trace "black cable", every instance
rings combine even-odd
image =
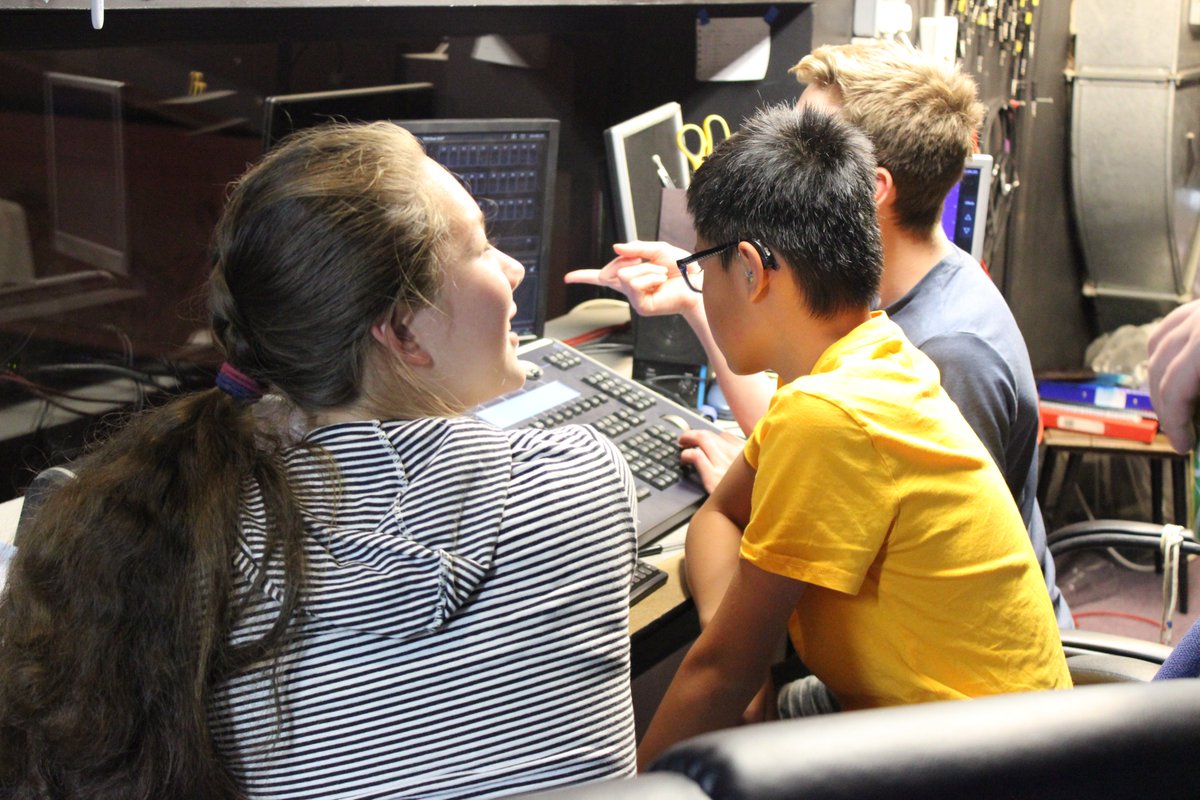
[[[632,348],[631,344],[599,340],[593,342],[585,343],[576,347],[576,349],[582,352],[595,353],[626,353],[631,352]]]
[[[142,371],[107,363],[98,362],[94,363],[67,363],[34,365],[23,370],[23,374],[30,375],[49,373],[92,372],[107,372],[131,379],[156,388],[163,388],[154,380],[155,376]]]
[[[696,383],[699,379],[699,376],[685,373],[671,374],[651,376],[637,379],[640,383],[652,385],[661,382],[671,381]]]
[[[40,398],[52,397],[57,399],[96,403],[111,403],[115,402],[113,398],[100,398],[81,395],[35,383],[15,373],[0,373],[0,381],[23,389]],[[138,394],[139,398],[143,395],[139,388]]]

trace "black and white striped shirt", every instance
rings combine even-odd
[[[289,472],[309,515],[306,543],[308,564],[298,631],[279,665],[282,713],[278,713],[265,669],[233,679],[216,692],[209,719],[218,745],[250,798],[408,798],[489,797],[557,785],[631,775],[634,770],[634,732],[629,679],[628,592],[636,545],[633,482],[621,455],[590,427],[569,426],[552,431],[503,431],[469,417],[398,422],[356,422],[320,428],[306,438],[332,456],[341,484],[330,489],[328,464],[299,448],[289,458]],[[265,516],[260,492],[251,483],[246,490],[237,570],[243,597],[263,568]],[[265,592],[254,598],[234,633],[235,642],[260,635],[278,610],[280,564],[270,563]]]

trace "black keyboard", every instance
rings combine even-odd
[[[522,389],[476,408],[473,414],[502,428],[517,427],[550,428],[573,423],[589,423],[612,440],[624,455],[635,478],[638,503],[638,540],[641,547],[664,535],[686,521],[707,496],[696,478],[680,465],[677,438],[684,428],[720,430],[706,419],[646,387],[624,377],[609,368],[561,342],[542,339],[520,347],[520,357],[537,367]]]
[[[661,586],[666,582],[668,577],[666,572],[638,558],[635,563],[631,581],[630,604],[632,606]]]

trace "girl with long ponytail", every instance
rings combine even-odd
[[[463,414],[479,403],[520,387],[523,380],[509,326],[522,267],[487,241],[481,212],[466,190],[397,125],[380,123],[304,130],[273,151],[236,183],[214,237],[210,305],[213,338],[225,357],[215,387],[138,416],[83,460],[72,480],[47,501],[19,545],[0,604],[0,795],[18,798],[181,798],[484,797],[633,773],[633,726],[628,674],[627,593],[635,547],[632,479],[615,448],[588,427],[568,426],[551,431],[503,431]],[[286,425],[257,401],[265,394],[288,410]]]

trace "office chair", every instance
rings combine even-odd
[[[1200,622],[1191,628],[1174,648],[1126,637],[1083,631],[1061,631],[1062,638],[1076,685],[1123,680],[1145,680],[1184,677],[1200,677]],[[1047,538],[1048,551],[1056,558],[1065,553],[1081,549],[1116,547],[1160,550],[1164,525],[1132,521],[1103,519],[1070,524],[1051,532]],[[1185,531],[1180,546],[1180,558],[1200,553],[1200,546],[1191,531]]]
[[[640,775],[632,779],[615,779],[512,796],[507,800],[709,800],[709,796],[693,781],[683,776],[670,772],[657,772]]]
[[[1200,792],[1200,760],[1194,757],[1200,742],[1200,679],[1130,683],[849,712],[746,726],[703,735],[675,745],[651,766],[651,771],[636,778],[519,796],[523,800],[598,800],[604,798],[751,800],[1008,800],[1015,798],[1050,798],[1068,800],[1193,800]],[[670,774],[692,782],[661,784],[650,780]]]
[[[1176,681],[1084,687],[1069,691],[1040,692],[854,712],[743,727],[697,737],[670,749],[651,769],[677,772],[695,781],[713,800],[839,800],[969,798],[976,800],[1053,797],[1057,800],[1140,800],[1196,797],[1200,792],[1200,761],[1194,757],[1200,742],[1200,680]]]

